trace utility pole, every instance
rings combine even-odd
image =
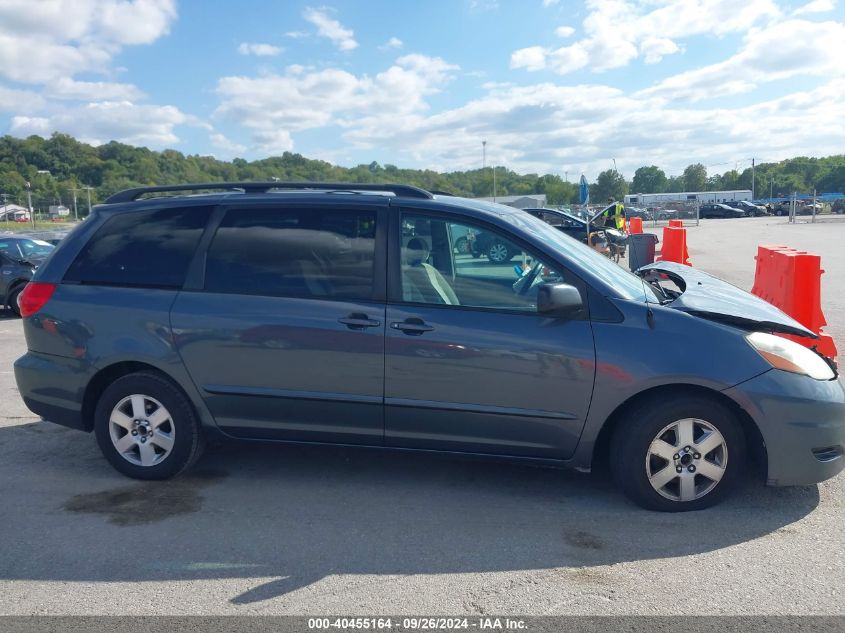
[[[752,158],[752,202],[755,198],[755,158]]]
[[[32,205],[31,190],[31,183],[28,181],[26,181],[25,184],[27,195],[29,213],[31,222],[33,227],[35,226],[34,214]]]
[[[774,198],[773,197],[773,182],[774,178],[772,174],[770,177],[770,199]]]
[[[565,171],[565,179],[566,183],[570,182],[568,180],[568,171]]]
[[[72,188],[71,190],[73,193],[74,215],[75,218],[78,222],[77,199],[77,192],[85,190],[87,194],[88,215],[92,214],[91,213],[91,199],[90,192],[92,188],[87,185],[85,185],[78,188]]]
[[[497,193],[496,182],[496,167],[494,166],[492,167],[493,173],[493,201],[496,202]]]

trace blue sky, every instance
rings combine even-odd
[[[594,175],[616,164],[629,179],[638,165],[657,164],[676,174],[691,162],[703,162],[713,173],[793,156],[843,153],[845,138],[845,11],[838,0],[547,0],[332,1],[328,3],[273,0],[230,2],[183,0],[0,0],[0,132],[20,136],[62,131],[94,144],[116,140],[159,149],[253,159],[291,151],[347,166],[369,161],[440,170],[472,169],[481,165],[481,140],[487,140],[487,160],[523,172]]]

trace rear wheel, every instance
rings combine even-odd
[[[632,410],[620,422],[611,441],[611,464],[616,481],[626,495],[639,505],[647,509],[672,512],[704,509],[719,502],[734,489],[746,458],[744,435],[734,414],[719,401],[700,396],[680,396],[643,402]]]
[[[102,393],[95,410],[95,433],[101,451],[114,468],[123,474],[137,479],[158,480],[174,477],[192,465],[202,452],[203,442],[200,426],[190,402],[168,379],[151,372],[140,372],[118,378]]]
[[[470,254],[471,250],[471,246],[468,239],[464,235],[455,242],[455,249],[458,254]]]

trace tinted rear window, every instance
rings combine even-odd
[[[91,284],[169,288],[180,288],[184,282],[188,266],[206,224],[210,207],[192,207],[141,211],[119,214],[107,220],[84,247],[65,275],[65,280]]]
[[[322,298],[327,299],[369,299],[374,293],[374,272],[376,216],[374,212],[349,210],[264,208],[260,209],[233,209],[227,212],[208,250],[205,289],[212,292]]]

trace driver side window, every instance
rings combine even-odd
[[[454,223],[438,217],[404,213],[402,221],[401,283],[403,300],[407,302],[522,311],[532,313],[536,311],[538,289],[544,283],[561,283],[565,277],[541,259],[523,249],[502,235],[470,222]]]

